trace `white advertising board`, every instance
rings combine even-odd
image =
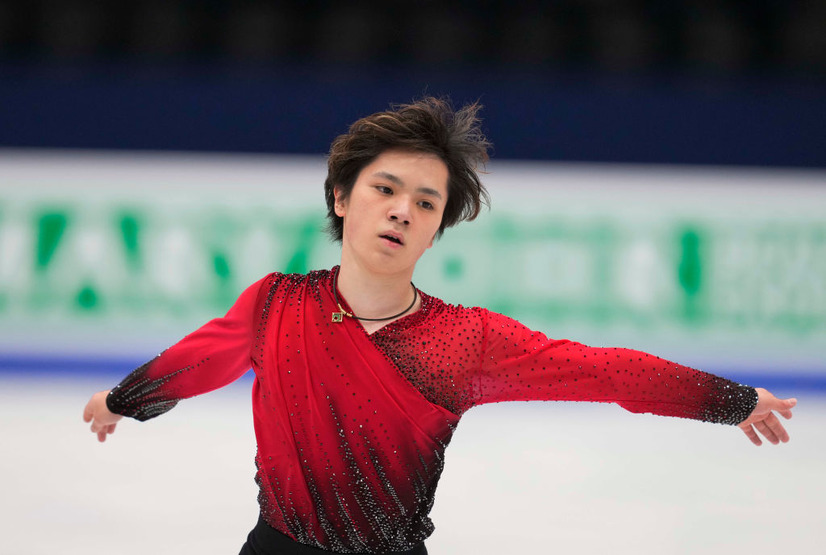
[[[484,306],[506,313],[551,336],[596,344],[638,348],[701,367],[729,368],[737,372],[822,373],[826,356],[826,171],[591,165],[494,161],[485,176],[494,204],[475,221],[448,230],[420,262],[414,281],[420,289],[451,302]],[[0,154],[0,350],[8,356],[144,356],[166,346],[211,317],[224,313],[242,288],[271,271],[300,272],[337,264],[339,248],[324,235],[324,157],[63,151],[4,150]]]

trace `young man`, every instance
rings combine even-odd
[[[565,340],[552,340],[507,317],[483,309],[449,305],[416,289],[411,280],[417,261],[446,227],[475,218],[488,197],[475,172],[487,159],[488,144],[479,129],[476,104],[454,112],[446,102],[431,98],[361,119],[331,145],[325,189],[331,233],[342,245],[340,266],[303,275],[271,274],[246,289],[226,315],[210,322],[128,376],[116,388],[93,395],[83,415],[102,442],[123,415],[145,420],[169,411],[180,399],[217,389],[254,368],[253,409],[258,451],[256,458],[261,515],[241,554],[296,553],[427,553],[423,542],[434,530],[428,515],[443,466],[443,455],[462,414],[474,405],[509,400],[576,400],[614,402],[629,410],[736,425],[758,446],[760,433],[774,444],[789,439],[775,412],[789,419],[795,400],[779,400],[765,390],[751,388],[633,350],[589,347]]]

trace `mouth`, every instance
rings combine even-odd
[[[403,243],[402,239],[398,236],[390,234],[384,234],[380,236],[380,237],[398,245],[403,245]]]

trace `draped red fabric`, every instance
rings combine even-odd
[[[434,528],[428,517],[444,462],[444,452],[463,412],[482,403],[518,400],[569,400],[615,402],[629,410],[732,424],[747,418],[756,403],[755,389],[637,351],[617,348],[596,348],[565,340],[553,340],[509,318],[483,309],[449,305],[422,292],[421,310],[393,322],[369,336],[355,318],[332,322],[334,270],[300,275],[272,274],[248,287],[225,317],[213,320],[125,378],[106,399],[111,411],[144,420],[170,410],[180,399],[215,389],[241,376],[251,365],[256,373],[252,397],[258,453],[256,457],[261,515],[274,528],[305,544],[343,553],[402,551],[427,538]]]
[[[298,540],[339,550],[406,549],[428,536],[433,528],[427,516],[443,465],[443,452],[460,417],[426,399],[372,342],[357,320],[347,318],[335,324],[330,317],[336,307],[328,274],[314,274],[309,279],[281,278],[281,284],[270,286],[261,314],[267,314],[263,342],[259,338],[254,351],[259,358],[253,392],[256,435],[260,439],[258,457],[261,511],[268,523]]]

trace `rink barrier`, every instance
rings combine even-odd
[[[790,368],[823,370],[826,346],[826,171],[581,165],[497,161],[484,176],[493,197],[493,210],[446,233],[416,266],[415,283],[424,292],[456,304],[485,307],[514,318],[554,338],[633,348],[702,367],[764,368],[771,373]],[[272,271],[303,273],[332,266],[340,260],[340,247],[325,236],[321,187],[325,173],[324,157],[77,152],[0,151],[0,353],[126,355],[160,350],[213,317],[223,315],[243,289]]]

